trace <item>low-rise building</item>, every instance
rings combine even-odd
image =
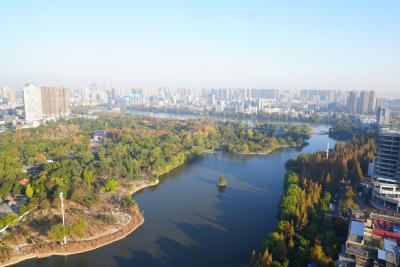
[[[368,216],[355,218],[350,223],[348,236],[345,244],[339,256],[337,266],[344,267],[351,267],[355,266],[360,267],[393,267],[398,266],[399,260],[399,249],[400,233],[396,232],[396,229],[400,230],[399,218],[392,218],[389,216],[383,216],[379,214],[370,213]]]
[[[103,130],[96,130],[94,133],[93,138],[93,142],[97,143],[101,143],[106,136],[106,132]]]

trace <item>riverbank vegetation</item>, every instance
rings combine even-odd
[[[360,121],[353,117],[345,116],[332,121],[332,126],[329,130],[329,136],[334,139],[342,141],[346,141],[352,139],[353,137],[357,138],[361,137],[368,138],[373,138],[376,134],[376,128],[363,127]]]
[[[240,113],[235,112],[231,110],[222,112],[217,112],[210,110],[206,110],[200,111],[184,108],[177,109],[175,108],[168,108],[164,107],[160,108],[154,107],[146,107],[135,107],[134,110],[142,111],[147,112],[151,112],[168,113],[178,115],[189,115],[203,117],[211,117],[224,119],[245,120],[249,120],[263,122],[277,122],[284,123],[295,122],[302,123],[325,124],[331,124],[335,118],[330,116],[321,116],[320,114],[316,113],[309,115],[292,115],[288,114],[268,113],[260,112],[256,114]],[[85,113],[85,110],[76,110],[80,113]]]
[[[95,120],[80,118],[59,121],[32,129],[23,129],[7,132],[0,135],[0,196],[4,208],[12,207],[19,216],[29,211],[23,224],[13,220],[15,230],[3,240],[10,246],[31,240],[36,244],[58,240],[64,235],[77,239],[95,235],[106,231],[116,227],[107,227],[107,221],[122,225],[126,225],[128,216],[121,214],[112,214],[117,207],[129,208],[135,205],[134,201],[127,196],[130,187],[137,181],[157,181],[158,177],[189,160],[209,151],[226,151],[232,153],[267,153],[278,147],[302,145],[311,134],[311,129],[305,126],[258,124],[251,127],[239,122],[218,122],[206,120],[166,120],[133,116],[122,116],[104,115]],[[67,228],[61,227],[59,213],[60,209],[59,196],[60,191],[64,194],[67,218]],[[94,130],[105,130],[105,137],[99,141],[92,141]],[[4,225],[10,218],[6,216],[1,219]],[[114,216],[109,220],[101,220],[110,216]]]
[[[355,138],[343,144],[337,144],[327,160],[325,153],[321,152],[303,154],[297,158],[291,159],[286,163],[285,189],[279,207],[278,223],[276,231],[267,236],[260,254],[253,253],[249,266],[305,266],[309,263],[313,263],[319,266],[334,266],[334,262],[337,258],[340,247],[347,233],[347,224],[341,217],[325,215],[329,209],[329,205],[342,180],[349,178],[351,182],[347,186],[341,208],[342,211],[346,211],[350,208],[357,206],[354,189],[362,180],[364,175],[367,171],[368,163],[373,157],[376,147],[374,139],[360,138]]]
[[[149,118],[145,119],[132,116],[120,117],[106,116],[96,120],[78,119],[54,123],[34,129],[24,129],[2,134],[0,138],[0,196],[3,200],[8,195],[27,195],[31,202],[40,202],[47,198],[55,199],[61,191],[69,199],[76,199],[89,204],[101,191],[112,192],[117,188],[122,179],[128,180],[132,179],[157,177],[187,160],[203,153],[207,150],[216,150],[237,153],[259,153],[268,152],[279,146],[300,146],[311,134],[311,130],[308,126],[276,125],[261,124],[251,128],[242,123],[224,122],[162,120]],[[102,143],[95,145],[91,142],[92,133],[98,129],[105,129],[107,134]]]

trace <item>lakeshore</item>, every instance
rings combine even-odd
[[[252,158],[244,152],[255,152],[249,155],[267,155],[276,150],[293,147],[309,138],[310,134],[309,127],[283,126],[286,134],[278,137],[274,135],[276,126],[264,125],[251,129],[241,123],[164,121],[148,118],[125,117],[117,118],[104,116],[95,122],[85,119],[43,128],[44,133],[33,140],[29,139],[25,142],[35,144],[58,129],[62,134],[61,139],[72,137],[70,144],[75,154],[67,154],[43,165],[40,172],[31,172],[26,190],[21,190],[28,198],[30,206],[39,207],[36,211],[15,226],[7,235],[3,252],[3,266],[31,258],[46,258],[46,261],[51,261],[58,256],[78,254],[98,248],[102,251],[121,246],[121,242],[115,245],[100,249],[100,247],[125,237],[143,224],[145,211],[148,218],[147,209],[142,207],[142,203],[131,197],[135,192],[158,183],[157,177],[161,177],[165,181],[196,163],[210,157],[209,152],[224,151],[226,153],[216,153],[215,157],[240,159],[244,162]],[[99,143],[94,150],[75,141],[85,136],[86,142],[93,129],[99,128],[99,122],[108,134],[104,141]],[[59,153],[57,139],[48,141],[55,148],[44,155],[39,154],[38,159],[50,157],[55,153]],[[31,132],[20,132],[6,138],[22,137],[20,142],[25,144],[24,135],[28,136]],[[65,225],[62,205],[62,198],[58,199],[58,190],[63,191],[65,198]],[[157,220],[152,219],[144,225],[153,224],[163,218],[168,218],[168,214],[161,212]],[[158,123],[166,123],[160,129],[152,127]],[[68,245],[62,246],[60,242],[66,236]],[[235,177],[228,191],[235,190]],[[212,184],[215,191],[215,177],[224,173],[215,173]],[[29,190],[32,186],[39,191],[33,191],[33,200]],[[30,267],[35,260],[20,265]],[[163,187],[150,191],[156,195]],[[84,253],[85,257],[102,252]],[[248,168],[244,163],[238,173]],[[269,161],[270,156],[257,158]],[[231,182],[233,173],[226,173]],[[140,195],[151,193],[148,189]],[[179,205],[188,202],[181,199]],[[62,131],[65,127],[69,129],[67,133]],[[191,194],[202,193],[189,190]],[[128,211],[129,206],[137,208]],[[136,237],[129,235],[128,240]],[[225,193],[218,189],[218,194]],[[164,206],[164,201],[157,206]],[[175,189],[174,194],[181,191]],[[179,212],[182,216],[187,212]],[[171,127],[176,130],[170,132]],[[197,213],[203,214],[204,210]]]
[[[123,239],[108,245],[100,247],[87,253],[71,254],[67,257],[54,255],[50,257],[27,260],[16,265],[17,267],[50,266],[80,267],[95,266],[118,266],[123,267],[134,266],[236,266],[247,263],[252,250],[260,244],[268,233],[275,229],[277,221],[275,216],[280,198],[283,192],[284,165],[287,160],[304,152],[311,152],[325,149],[328,140],[333,144],[335,143],[326,136],[313,136],[305,147],[297,148],[284,148],[275,150],[267,156],[245,155],[220,152],[204,155],[188,161],[159,178],[161,186],[157,186],[157,190],[139,190],[145,187],[145,183],[135,183],[135,186],[124,186],[127,193],[130,189],[136,191],[135,200],[145,218],[145,222],[135,229],[134,234],[129,234]],[[229,186],[222,192],[214,185],[219,174],[229,178]],[[238,209],[243,210],[244,214],[240,221],[236,221]],[[210,258],[205,256],[215,252],[222,256]],[[198,245],[192,246],[186,240],[193,240]],[[250,229],[243,235],[243,227]],[[239,245],[234,242],[239,239],[243,240]],[[227,251],[232,257],[223,256]],[[260,214],[259,210],[269,210]]]
[[[34,248],[32,244],[28,246],[28,251],[19,251],[19,254],[10,257],[7,261],[1,262],[0,267],[8,266],[27,260],[35,258],[44,258],[54,256],[64,256],[83,253],[94,250],[120,240],[124,238],[133,232],[145,222],[144,215],[140,212],[138,204],[135,207],[131,212],[129,222],[124,226],[115,231],[108,232],[102,235],[87,238],[83,240],[69,240],[66,246],[64,246],[57,242],[50,242],[45,244],[38,248]],[[128,189],[123,188],[120,194],[129,195],[133,195],[143,189],[154,186],[159,185],[159,178],[153,181],[141,179],[128,185]],[[242,155],[266,156],[279,149],[288,148],[294,148],[298,146],[295,146],[284,145],[275,147],[267,152],[241,153],[233,153],[231,154]],[[168,170],[162,172],[159,176],[167,174],[178,167],[183,165],[187,162],[185,161],[178,163],[175,165],[168,168]],[[216,151],[205,151],[205,154],[216,154],[221,153]]]
[[[0,267],[13,265],[23,261],[35,258],[44,258],[54,256],[64,256],[82,253],[97,249],[122,239],[132,233],[144,223],[144,215],[140,212],[138,204],[130,209],[128,214],[130,218],[129,222],[124,226],[114,231],[108,232],[102,235],[86,238],[82,240],[68,240],[67,245],[63,246],[58,242],[49,242],[37,247],[33,245],[26,246],[21,249],[19,247],[17,254],[11,257],[5,261],[0,263]],[[134,194],[143,189],[157,185],[160,181],[157,179],[153,181],[142,180],[138,181],[131,186],[128,194]]]
[[[90,251],[112,243],[124,238],[135,230],[144,223],[144,218],[141,212],[132,217],[129,223],[123,228],[113,233],[109,233],[102,236],[87,240],[81,241],[68,241],[67,246],[62,246],[59,242],[54,242],[46,244],[39,248],[33,248],[32,251],[20,256],[11,257],[8,261],[2,262],[0,266],[7,266],[11,265],[27,260],[35,258],[43,258],[57,255],[58,256],[65,256],[69,255],[82,253]]]

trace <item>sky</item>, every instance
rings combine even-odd
[[[179,0],[105,1],[14,0],[0,2],[0,83],[20,87],[27,82],[34,82],[41,85],[61,85],[71,87],[83,86],[95,82],[106,85],[112,83],[131,87],[160,86],[186,88],[274,88],[284,90],[308,88],[354,90],[375,90],[381,95],[400,95],[400,0],[334,0],[304,0],[300,1],[276,0],[225,0]]]

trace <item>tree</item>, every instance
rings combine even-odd
[[[345,196],[341,204],[341,208],[342,212],[344,212],[348,211],[349,208],[358,208],[358,204],[355,202],[356,198],[356,196],[353,190],[352,186],[349,186],[346,191],[345,194]]]
[[[74,235],[80,237],[78,238],[82,238],[85,235],[87,226],[87,220],[83,219],[80,219],[80,220],[72,224],[69,228],[69,232]]]
[[[301,189],[298,185],[294,184],[290,184],[287,188],[286,192],[282,198],[280,205],[280,215],[282,219],[291,219],[296,217],[296,211],[299,204],[300,203]]]
[[[35,158],[36,161],[38,162],[42,162],[46,161],[46,157],[45,154],[41,153],[36,153]]]
[[[355,169],[355,175],[357,183],[360,183],[362,180],[363,176],[363,172],[361,168],[360,164],[358,160],[356,160],[355,163],[354,167]]]
[[[294,242],[292,237],[291,236],[288,242],[288,246],[291,250],[294,246]]]
[[[248,144],[243,144],[241,147],[241,153],[248,153],[249,152],[249,148]]]
[[[136,203],[135,199],[132,197],[126,196],[121,199],[120,204],[122,208],[128,208],[134,206]]]
[[[355,197],[355,192],[354,194],[353,188],[354,187],[351,186],[347,187],[347,189],[345,193],[345,197],[347,198],[351,198]]]
[[[83,160],[81,161],[86,164],[90,162],[94,159],[94,156],[92,152],[90,151],[83,151],[79,153],[79,157]]]
[[[85,169],[83,172],[83,180],[86,185],[90,186],[94,183],[95,179],[95,177],[93,171],[89,169]]]
[[[118,181],[115,179],[108,179],[103,186],[106,191],[111,192],[115,191],[115,190],[118,186]]]
[[[26,197],[31,198],[32,198],[34,191],[30,184],[28,184],[25,189],[25,193]]]
[[[227,185],[227,182],[225,177],[224,176],[220,176],[218,179],[218,186],[223,186],[223,187]]]
[[[320,201],[320,205],[321,209],[323,212],[327,212],[329,208],[329,206],[328,206],[331,200],[331,195],[330,193],[326,191],[323,196]]]
[[[253,136],[253,131],[250,129],[248,129],[247,132],[247,138],[249,139],[253,139],[254,135]]]
[[[269,253],[268,249],[266,249],[263,254],[262,259],[263,263],[267,264],[268,265],[272,263],[273,261],[272,254]]]
[[[293,184],[297,185],[298,183],[299,178],[297,174],[295,172],[289,171],[286,175],[286,186],[291,185],[289,184]]]
[[[286,258],[288,251],[287,253],[287,248],[284,240],[283,239],[279,239],[281,240],[278,240],[274,248],[273,253],[273,254],[277,259],[282,260]]]
[[[12,213],[9,213],[4,216],[5,217],[0,218],[0,228],[2,228],[7,225],[13,225],[16,221],[18,217],[18,216]]]
[[[325,186],[328,188],[330,188],[332,181],[332,179],[330,173],[328,172],[325,178]]]
[[[52,240],[57,241],[61,241],[65,238],[64,237],[66,234],[65,228],[63,224],[56,224],[52,226],[49,232],[49,236]]]
[[[315,245],[311,248],[310,253],[310,260],[320,266],[324,266],[329,265],[332,261],[333,260],[326,256],[321,246],[318,240]]]

